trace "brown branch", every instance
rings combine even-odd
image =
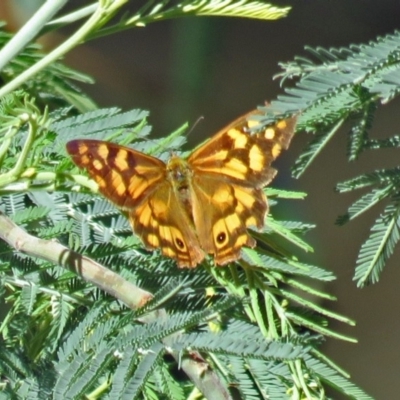
[[[117,274],[91,259],[67,248],[56,241],[41,239],[29,234],[0,212],[0,238],[17,250],[33,257],[37,257],[63,267],[75,273],[123,302],[130,308],[134,310],[142,306],[153,298],[152,294],[127,281]],[[200,356],[198,358],[184,357],[181,361],[181,366],[187,375],[207,399],[224,400],[232,399],[231,395],[218,376]],[[166,310],[162,309],[150,314],[145,321],[149,323],[161,318],[167,318]],[[179,362],[180,354],[172,352],[173,357]],[[170,335],[166,342],[172,339]]]
[[[63,267],[75,273],[108,293],[124,302],[129,308],[136,309],[142,306],[153,297],[151,293],[143,290],[122,278],[122,277],[89,258],[71,250],[54,240],[48,240],[40,239],[29,234],[2,213],[0,213],[0,237],[10,245],[17,250],[33,257],[37,257]]]

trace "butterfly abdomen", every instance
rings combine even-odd
[[[187,161],[175,155],[173,155],[170,159],[167,164],[167,178],[170,182],[176,196],[184,207],[184,210],[192,223],[193,223],[192,202],[191,193],[192,195],[192,173],[188,164]]]

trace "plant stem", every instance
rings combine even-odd
[[[48,32],[73,23],[81,19],[85,18],[94,13],[97,7],[97,4],[92,4],[78,10],[62,16],[47,23],[45,27],[43,28],[42,33],[46,33]]]
[[[23,171],[29,152],[30,152],[35,139],[37,137],[37,133],[40,128],[37,119],[38,118],[37,114],[32,114],[27,116],[29,123],[29,128],[27,138],[25,142],[21,152],[15,165],[12,169],[5,173],[1,175],[0,180],[0,188],[15,181],[19,178]],[[44,122],[46,119],[44,117]]]
[[[5,95],[20,87],[25,82],[30,79],[46,67],[60,58],[65,54],[84,41],[88,34],[104,25],[118,10],[127,0],[119,0],[103,6],[99,4],[91,17],[72,35],[63,43],[46,56],[41,59],[35,64],[19,75],[0,89],[0,97]]]
[[[17,133],[18,133],[19,127],[15,126],[11,126],[4,135],[2,142],[0,146],[0,164],[1,166],[3,162],[12,140]]]
[[[36,35],[40,32],[43,27],[69,0],[47,0],[28,21],[15,35],[3,48],[0,52],[0,71],[29,43],[33,40]]]

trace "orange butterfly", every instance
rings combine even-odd
[[[147,248],[152,250],[160,248],[163,255],[176,259],[179,267],[194,267],[203,260],[206,254],[212,254],[216,264],[223,265],[239,259],[242,246],[254,247],[256,243],[246,229],[251,226],[262,229],[268,208],[267,199],[262,189],[274,178],[277,171],[270,166],[283,149],[287,149],[295,130],[296,117],[280,121],[255,134],[249,134],[249,127],[259,123],[250,118],[259,111],[252,111],[230,124],[184,159],[174,155],[166,163],[156,158],[120,145],[98,140],[74,140],[67,143],[67,150],[76,165],[86,170],[99,187],[99,191],[118,207],[127,212],[133,229]]]

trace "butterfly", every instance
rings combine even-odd
[[[260,115],[260,111],[255,110],[237,119],[195,150],[185,160],[174,153],[166,164],[159,159],[127,147],[104,141],[86,139],[69,141],[65,147],[77,166],[86,170],[91,178],[97,183],[99,192],[127,214],[133,230],[141,239],[146,248],[152,250],[160,248],[163,255],[175,259],[179,267],[195,268],[208,254],[213,255],[216,265],[222,265],[240,259],[242,246],[254,247],[256,242],[246,229],[250,227],[262,228],[269,207],[263,189],[276,176],[276,170],[270,166],[283,149],[287,149],[294,134],[296,117],[286,118],[251,135],[250,129],[259,123],[252,116]]]

